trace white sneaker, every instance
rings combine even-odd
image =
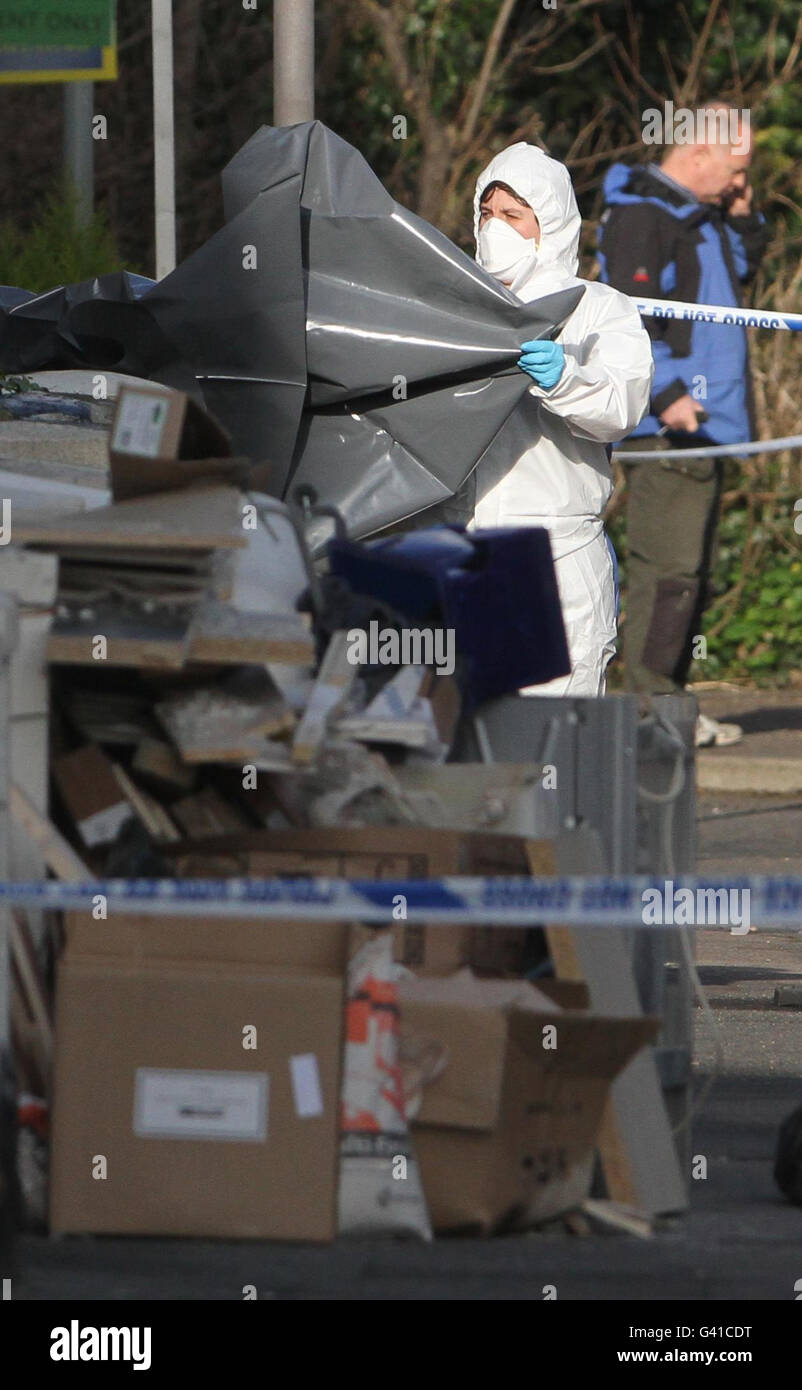
[[[700,713],[697,718],[695,729],[695,744],[697,748],[730,746],[739,743],[743,737],[743,730],[741,726],[731,723],[721,723],[709,716]]]

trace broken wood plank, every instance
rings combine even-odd
[[[171,813],[188,839],[195,839],[253,829],[252,822],[213,788],[207,787],[195,795],[185,797],[171,805]]]
[[[312,664],[315,653],[314,637],[300,614],[269,614],[254,612],[241,612],[225,605],[206,602],[195,617],[190,637],[189,657],[192,661],[231,664],[273,662],[291,665]]]
[[[237,489],[223,486],[193,488],[126,500],[71,517],[50,519],[37,523],[26,521],[15,527],[15,541],[62,550],[89,545],[95,549],[115,549],[122,547],[155,550],[241,548],[248,544],[242,526],[242,500]]]
[[[53,1032],[45,984],[27,924],[21,912],[14,910],[10,926],[10,942],[11,956],[22,990],[37,1042],[37,1059],[44,1068],[46,1081],[48,1080],[53,1050]]]
[[[173,741],[185,762],[213,762],[218,759],[248,761],[270,735],[289,733],[295,727],[295,717],[267,673],[258,671],[241,678],[176,696],[155,706],[155,712]]]
[[[653,1233],[653,1221],[638,1209],[629,1207],[616,1201],[588,1198],[581,1204],[581,1210],[593,1223],[610,1230],[643,1238],[649,1238]]]
[[[67,882],[88,882],[93,876],[80,858],[48,818],[41,814],[17,784],[12,784],[9,793],[9,804],[12,816],[41,854],[46,864],[56,877]]]
[[[330,641],[306,707],[293,739],[292,756],[294,762],[304,764],[314,761],[324,740],[328,723],[343,709],[356,674],[357,666],[347,659],[350,647],[347,632],[342,630],[334,633]]]
[[[125,604],[119,601],[106,600],[91,604],[59,605],[59,611],[48,638],[46,651],[47,659],[51,664],[72,664],[99,667],[129,667],[174,670],[183,667],[189,647],[192,610],[164,604],[147,613],[143,605]]]
[[[169,815],[157,800],[139,787],[132,781],[124,769],[118,763],[112,763],[112,769],[119,786],[131,808],[153,839],[158,842],[168,842],[180,839],[180,835]]]
[[[138,745],[132,759],[131,768],[133,773],[170,793],[188,792],[194,784],[196,779],[196,771],[182,762],[172,747],[165,741],[145,735]]]

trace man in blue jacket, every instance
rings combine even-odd
[[[735,306],[741,303],[741,287],[755,275],[768,240],[764,220],[754,207],[748,172],[751,152],[748,126],[719,102],[699,113],[693,142],[667,145],[660,164],[613,165],[604,182],[605,206],[600,233],[601,278],[628,295]],[[628,501],[628,598],[625,650],[627,687],[642,692],[670,693],[683,689],[706,599],[724,461],[700,459],[655,461],[625,463]],[[741,442],[752,438],[754,426],[746,333],[741,327],[652,318],[645,320],[652,342],[655,370],[650,409],[623,448],[652,450]],[[698,744],[735,742],[741,735],[738,727],[699,717]],[[727,114],[723,122],[703,119],[712,112]]]

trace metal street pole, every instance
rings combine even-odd
[[[152,0],[153,106],[154,128],[154,183],[156,278],[160,280],[174,269],[176,264],[175,187],[175,147],[173,97],[173,36],[171,0]]]
[[[273,14],[274,64],[274,125],[283,126],[314,120],[314,0],[274,0]]]
[[[5,1239],[13,1229],[14,1207],[13,1198],[14,1188],[17,1084],[11,1040],[11,958],[9,932],[11,917],[9,908],[4,904],[0,908],[0,1256],[6,1253]],[[8,881],[10,862],[10,822],[9,795],[11,778],[10,755],[10,663],[18,638],[17,600],[12,593],[0,593],[0,879]],[[3,1280],[3,1298],[10,1298],[10,1281]]]
[[[86,226],[92,218],[94,203],[94,142],[92,131],[94,82],[90,81],[77,81],[64,83],[64,160],[65,172],[76,193],[76,215],[79,226]]]

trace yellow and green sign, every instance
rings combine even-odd
[[[64,48],[73,47],[82,49],[108,46],[112,40],[113,15],[109,0],[10,0],[0,0],[0,47],[17,46],[32,48],[43,46]]]
[[[0,0],[0,83],[114,79],[117,75],[114,0]]]

